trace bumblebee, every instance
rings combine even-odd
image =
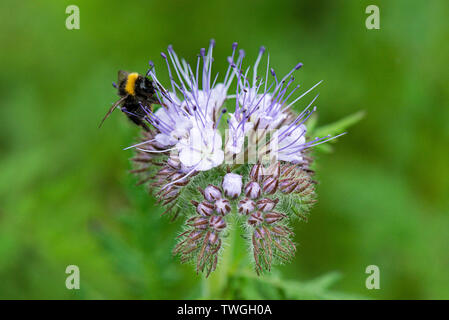
[[[121,97],[111,107],[102,120],[99,126],[99,128],[116,108],[120,107],[121,111],[133,122],[137,125],[142,127],[145,131],[150,131],[144,120],[146,113],[143,109],[143,107],[148,107],[152,111],[152,104],[158,104],[160,103],[156,95],[156,91],[152,81],[146,77],[134,72],[130,73],[119,69],[118,76],[118,85],[113,84],[118,90],[118,95]]]

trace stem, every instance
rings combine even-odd
[[[203,276],[201,280],[201,298],[199,299],[209,299],[210,297],[210,288],[208,279],[207,279]]]
[[[226,239],[226,247],[223,254],[216,271],[214,271],[208,279],[203,278],[202,283],[202,295],[204,299],[223,299],[226,289],[229,284],[229,280],[235,272],[237,268],[236,263],[236,237],[238,230],[237,220],[234,216],[235,212],[231,212],[232,215],[229,220],[229,233]]]
[[[224,253],[221,264],[222,268],[218,272],[220,282],[219,280],[220,287],[222,291],[226,288],[229,278],[232,274],[233,265],[235,256],[235,239],[237,231],[237,226],[234,219],[233,219],[231,227],[229,231],[228,242],[228,247]]]

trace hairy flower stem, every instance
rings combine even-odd
[[[230,280],[239,270],[240,261],[242,257],[242,253],[245,253],[245,245],[243,241],[239,241],[239,229],[236,211],[231,216],[229,220],[230,227],[228,235],[226,238],[226,249],[221,257],[219,266],[216,273],[215,271],[208,279],[203,277],[202,284],[202,299],[221,299],[226,298],[226,293]]]
[[[210,279],[205,277],[202,277],[201,280],[201,294],[200,299],[202,299],[206,300],[210,299],[210,289],[209,285]]]

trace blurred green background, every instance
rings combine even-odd
[[[254,60],[260,45],[266,46],[278,74],[284,74],[299,61],[305,64],[296,76],[305,89],[323,78],[318,101],[319,123],[325,124],[362,109],[367,116],[334,145],[334,154],[318,155],[319,202],[312,211],[309,223],[295,223],[298,252],[293,263],[277,269],[284,278],[304,282],[335,271],[342,275],[332,290],[374,299],[449,299],[449,65],[449,1],[300,1],[67,1],[6,1],[0,3],[0,91],[0,298],[67,299],[101,299],[124,298],[169,299],[198,297],[200,279],[189,265],[182,265],[170,254],[181,222],[168,223],[143,187],[135,187],[136,179],[127,173],[132,152],[121,150],[133,142],[138,131],[117,111],[99,131],[98,123],[116,96],[111,84],[120,69],[144,72],[150,58],[164,71],[160,52],[172,43],[178,54],[192,61],[200,48],[208,45],[210,37],[217,40],[214,69],[223,73],[232,42],[236,40],[247,53],[247,64]],[[81,272],[81,289],[70,291],[65,288],[65,267],[71,264],[79,265]],[[367,30],[365,9],[370,3],[380,6],[381,30]],[[381,290],[367,290],[365,268],[372,264],[379,266],[381,273]],[[72,3],[80,7],[81,30],[67,30],[65,9]]]

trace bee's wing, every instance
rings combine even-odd
[[[123,70],[119,70],[118,73],[118,83],[120,84],[127,79],[127,78],[129,74],[129,72]]]
[[[111,107],[102,120],[99,126],[99,129],[102,126],[103,122],[107,119],[117,106],[121,104],[127,97],[128,96],[123,96],[111,106]]]

